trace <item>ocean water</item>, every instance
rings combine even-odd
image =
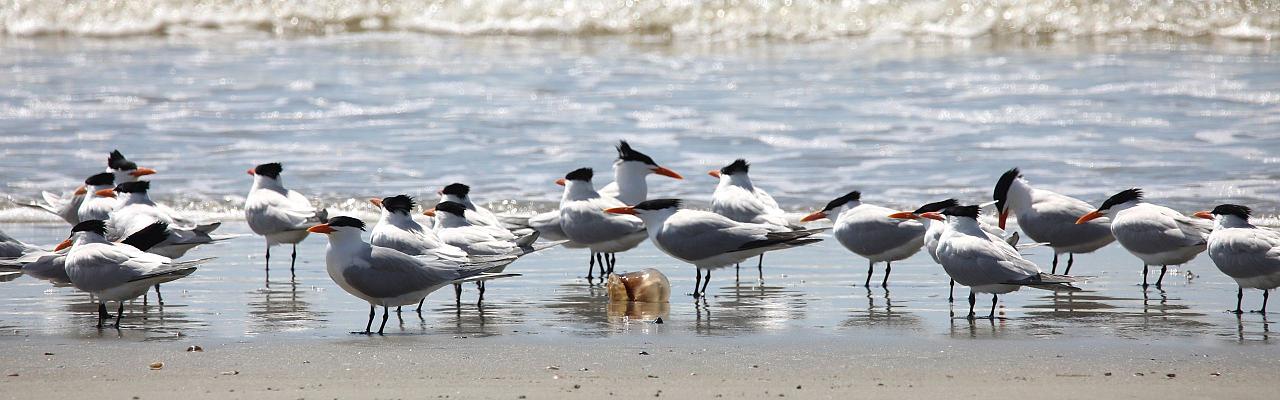
[[[998,175],[1017,165],[1033,184],[1098,203],[1121,188],[1143,187],[1152,201],[1188,212],[1230,201],[1251,206],[1264,218],[1279,211],[1280,61],[1273,36],[1280,28],[1275,2],[882,2],[415,2],[333,1],[273,2],[146,2],[9,2],[0,9],[0,194],[19,202],[38,198],[41,191],[66,192],[103,167],[106,153],[117,148],[140,165],[154,169],[152,197],[198,217],[225,220],[223,232],[247,233],[239,209],[251,181],[243,172],[257,163],[283,161],[285,183],[335,212],[373,218],[366,198],[408,193],[432,203],[436,189],[455,180],[473,185],[473,197],[505,212],[526,214],[553,208],[561,193],[552,181],[577,167],[607,171],[623,138],[687,179],[650,178],[650,197],[680,197],[705,206],[716,183],[704,173],[741,157],[753,162],[752,178],[791,211],[807,212],[852,189],[869,202],[904,208],[947,197],[986,202]],[[746,267],[735,285],[732,269],[716,271],[709,303],[696,306],[689,298],[693,271],[646,245],[619,258],[622,270],[656,267],[667,272],[676,288],[669,308],[610,309],[602,290],[585,285],[585,252],[554,248],[514,264],[525,276],[491,284],[485,307],[452,304],[451,293],[433,294],[422,317],[406,312],[394,332],[454,336],[667,334],[718,335],[856,332],[965,337],[1056,337],[1269,342],[1271,324],[1257,315],[1230,316],[1235,287],[1203,257],[1177,271],[1163,291],[1138,288],[1138,262],[1116,245],[1080,259],[1074,272],[1097,277],[1073,296],[1024,291],[1004,298],[1005,320],[974,325],[950,319],[943,273],[921,254],[896,266],[889,290],[863,289],[866,263],[829,241],[767,257],[763,286]],[[261,239],[247,235],[191,254],[220,257],[189,278],[165,286],[166,305],[131,303],[122,336],[133,338],[202,337],[333,337],[364,327],[365,307],[331,283],[323,270],[323,238],[310,238],[300,249],[298,275],[291,278],[279,254],[268,278],[261,265]],[[94,330],[87,296],[25,277],[0,284],[0,332],[78,338],[118,334]],[[66,236],[68,228],[47,214],[0,202],[0,229],[27,242],[50,246]],[[1050,256],[1041,248],[1029,255],[1044,266]],[[668,324],[647,322],[661,314]]]

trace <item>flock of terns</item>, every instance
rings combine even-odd
[[[819,210],[794,221],[767,192],[751,183],[748,163],[740,159],[708,174],[719,179],[709,211],[682,209],[680,199],[649,199],[646,180],[649,174],[684,179],[622,141],[613,168],[614,182],[596,190],[592,168],[577,168],[555,182],[564,187],[559,209],[525,218],[494,213],[473,201],[468,186],[456,182],[441,188],[439,201],[415,220],[415,199],[403,194],[369,201],[382,212],[372,229],[356,217],[327,215],[305,196],[283,186],[281,163],[261,164],[247,171],[254,179],[244,205],[245,220],[254,233],[265,238],[268,269],[271,246],[292,245],[290,268],[296,263],[296,245],[312,233],[327,235],[326,268],[336,285],[371,305],[364,334],[371,334],[377,306],[383,307],[381,335],[391,308],[421,303],[428,294],[451,284],[460,303],[462,283],[475,282],[482,302],[487,280],[520,276],[503,270],[524,255],[555,246],[589,249],[588,283],[598,268],[602,279],[613,272],[619,254],[650,240],[660,251],[696,267],[694,299],[704,298],[712,271],[756,258],[762,275],[764,253],[818,243],[816,235],[828,229],[841,246],[869,261],[866,286],[870,286],[875,264],[885,263],[881,286],[887,286],[893,263],[923,250],[957,283],[970,288],[968,317],[973,320],[976,293],[992,293],[992,311],[985,317],[993,319],[998,296],[1026,287],[1057,291],[1075,291],[1084,278],[1069,275],[1076,255],[1093,252],[1115,241],[1143,262],[1143,287],[1148,286],[1147,267],[1160,265],[1159,288],[1168,266],[1186,263],[1206,251],[1220,270],[1238,282],[1236,314],[1245,288],[1262,289],[1264,315],[1269,290],[1280,286],[1280,232],[1249,224],[1250,208],[1227,203],[1189,216],[1145,201],[1141,189],[1124,189],[1094,208],[1084,201],[1032,186],[1015,167],[997,180],[991,203],[965,206],[953,198],[927,204],[908,212],[864,203],[858,190],[836,197]],[[153,286],[160,300],[160,285],[189,275],[211,258],[176,261],[194,247],[232,238],[213,233],[221,224],[193,221],[147,197],[151,182],[138,179],[157,172],[139,167],[116,150],[108,156],[107,171],[91,176],[70,196],[44,193],[43,202],[22,204],[51,212],[74,225],[69,238],[49,252],[0,234],[0,272],[24,274],[88,292],[98,299],[99,328],[108,317],[106,302],[119,301],[115,324],[123,317],[123,302],[145,295]],[[1020,254],[1019,249],[1047,245],[1055,253],[1048,274]],[[1018,244],[1018,235],[1004,232],[1010,214],[1031,243]],[[995,206],[997,225],[979,221],[982,207]],[[806,228],[802,224],[823,219],[833,220],[832,228]],[[1061,254],[1067,258],[1063,274],[1056,274]]]

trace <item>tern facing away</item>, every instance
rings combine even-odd
[[[77,224],[72,230],[71,237],[58,246],[55,251],[70,247],[65,259],[65,268],[71,284],[76,288],[94,295],[98,298],[99,328],[107,315],[105,301],[118,301],[116,328],[120,325],[124,307],[123,302],[143,295],[153,286],[179,279],[193,273],[198,265],[213,260],[209,258],[178,262],[166,257],[142,251],[130,245],[110,242],[106,238],[106,222],[99,220],[88,220]]]
[[[609,209],[628,206],[617,199],[599,194],[593,187],[593,170],[589,168],[580,168],[570,172],[562,179],[555,181],[564,187],[560,210],[560,222],[562,230],[569,239],[575,243],[586,245],[590,250],[591,259],[586,279],[590,285],[593,278],[592,273],[596,263],[599,262],[602,282],[613,271],[616,264],[615,253],[628,251],[636,247],[648,237],[643,221],[635,216],[605,212]]]
[[[246,221],[255,234],[263,236],[266,241],[265,266],[269,272],[270,248],[275,245],[290,244],[294,247],[291,256],[290,270],[292,274],[296,263],[297,244],[304,240],[308,234],[309,227],[327,220],[327,210],[316,210],[302,193],[284,188],[280,175],[283,170],[281,163],[268,163],[259,165],[246,172],[254,178],[250,191],[245,200],[244,209]]]
[[[804,217],[801,221],[808,222],[830,217],[831,213],[835,215],[832,235],[848,250],[869,260],[868,274],[863,287],[870,287],[874,264],[882,261],[887,264],[881,287],[886,287],[891,270],[891,262],[906,259],[921,250],[926,229],[923,224],[913,219],[901,219],[889,217],[896,210],[860,202],[860,192],[852,191],[831,201],[821,210]]]
[[[1184,215],[1169,208],[1144,202],[1142,191],[1136,187],[1119,192],[1104,201],[1098,209],[1079,217],[1076,223],[1081,224],[1102,217],[1111,216],[1111,230],[1117,241],[1129,252],[1143,261],[1143,288],[1147,287],[1148,265],[1162,265],[1161,272],[1155,285],[1159,288],[1169,265],[1179,265],[1189,262],[1206,249],[1208,237],[1213,225],[1205,220]]]
[[[1260,289],[1263,293],[1262,307],[1258,312],[1265,315],[1269,291],[1280,286],[1280,232],[1250,224],[1251,208],[1232,204],[1222,204],[1209,211],[1195,212],[1196,217],[1214,220],[1213,232],[1208,235],[1207,251],[1217,268],[1237,282],[1238,286],[1236,314],[1242,314],[1241,305],[1244,288]]]
[[[680,209],[681,200],[676,199],[656,199],[642,202],[634,206],[619,207],[608,209],[608,213],[635,215],[643,221],[650,239],[657,248],[674,258],[695,265],[697,272],[693,296],[697,299],[705,296],[712,270],[725,267],[752,258],[769,251],[791,248],[818,242],[822,239],[809,237],[825,229],[803,230],[779,230],[774,226],[738,222],[712,212]],[[702,271],[706,269],[706,279],[702,277]]]
[[[1079,291],[1070,283],[1081,282],[1082,278],[1043,273],[1035,264],[1023,258],[1013,246],[984,230],[978,223],[979,206],[949,206],[940,213],[932,212],[923,213],[921,217],[944,221],[948,224],[939,238],[937,257],[947,274],[958,283],[970,287],[968,319],[975,319],[974,308],[977,293],[989,293],[993,295],[991,311],[987,317],[993,319],[999,295],[1017,291],[1023,286],[1056,291]]]
[[[738,222],[774,225],[782,228],[793,229],[794,227],[787,221],[786,214],[766,191],[753,184],[748,174],[750,165],[743,159],[738,159],[728,165],[719,169],[709,171],[708,175],[717,178],[719,182],[712,196],[711,211]],[[763,282],[762,262],[763,264],[763,253],[758,260],[758,279]]]
[[[360,238],[365,226],[359,219],[343,216],[334,216],[328,223],[316,225],[308,229],[309,232],[327,234],[329,241],[326,251],[326,268],[332,280],[346,291],[370,304],[370,312],[366,330],[357,334],[370,334],[376,306],[383,306],[382,324],[377,334],[382,335],[388,318],[388,308],[414,304],[445,285],[517,275],[489,273],[493,269],[502,267],[489,263],[466,264],[437,258],[415,257],[390,248],[370,245]]]
[[[1094,252],[1115,240],[1110,227],[1110,219],[1104,218],[1093,219],[1084,224],[1075,224],[1078,218],[1092,210],[1092,206],[1081,200],[1050,191],[1032,187],[1025,179],[1018,168],[1013,168],[1004,173],[997,182],[993,194],[999,216],[999,228],[1005,229],[1008,216],[1012,213],[1026,236],[1034,242],[1046,243],[1053,248],[1054,255],[1050,273],[1056,273],[1059,255],[1067,252],[1068,258],[1064,274],[1069,274],[1074,261],[1074,255]]]

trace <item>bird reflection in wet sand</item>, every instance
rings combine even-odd
[[[269,285],[255,290],[249,293],[250,299],[249,306],[250,329],[255,333],[291,331],[304,330],[316,326],[313,322],[322,321],[328,313],[314,310],[307,298],[311,294],[311,290],[299,290],[297,283],[292,278],[287,282],[280,282],[274,287]]]
[[[1261,332],[1247,332],[1245,328],[1246,328],[1245,318],[1240,314],[1236,314],[1237,330],[1236,329],[1238,343],[1243,343],[1255,341],[1268,342],[1270,334],[1270,323],[1267,319],[1265,314],[1262,315],[1261,322]],[[1251,337],[1254,335],[1258,335],[1255,337]]]
[[[503,327],[517,326],[523,324],[527,318],[525,311],[533,305],[526,303],[505,302],[488,299],[483,303],[475,305],[457,305],[449,292],[447,301],[440,302],[438,307],[433,307],[430,313],[423,313],[427,315],[439,315],[443,323],[433,324],[428,324],[430,328],[453,335],[472,337],[489,337],[504,333]],[[432,301],[429,296],[427,301]]]
[[[206,322],[194,320],[187,314],[179,311],[186,306],[173,304],[165,306],[153,305],[143,305],[139,300],[125,301],[123,305],[127,313],[135,317],[127,318],[121,326],[113,328],[97,328],[98,336],[110,331],[116,331],[120,337],[131,336],[139,334],[148,339],[178,338],[178,334],[192,329],[207,325]],[[76,329],[88,321],[80,321],[81,317],[98,318],[94,312],[98,310],[97,301],[89,295],[82,293],[77,293],[66,298],[65,309],[75,316],[71,322]]]
[[[720,288],[721,294],[708,297],[695,304],[696,333],[710,335],[779,330],[786,329],[789,323],[807,318],[808,301],[804,293],[779,286],[755,285],[736,284]],[[715,300],[716,311],[713,318],[711,300]]]
[[[967,338],[971,339],[984,338],[1001,338],[1005,336],[1005,330],[1007,327],[1007,320],[1003,318],[991,319],[950,318],[949,336],[953,338]],[[966,321],[966,323],[959,321]]]
[[[897,310],[905,307],[900,303],[895,306],[888,289],[877,290],[870,288],[866,288],[867,305],[866,309],[853,309],[847,319],[841,322],[842,327],[870,327],[874,326],[889,327],[918,327],[922,321],[914,314]]]
[[[607,290],[603,287],[585,283],[577,282],[559,285],[555,291],[559,296],[545,303],[544,307],[553,312],[555,321],[572,330],[570,333],[586,336],[603,336],[611,332],[607,307],[608,299]]]

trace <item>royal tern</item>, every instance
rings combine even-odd
[[[180,258],[193,248],[200,245],[212,243],[218,240],[209,235],[220,226],[220,222],[199,224],[175,215],[170,208],[162,208],[149,198],[150,181],[136,181],[122,183],[109,190],[105,189],[95,194],[108,197],[117,197],[118,201],[116,209],[111,212],[108,222],[109,232],[108,238],[114,240],[131,235],[158,222],[167,224],[169,237],[164,241],[151,248],[148,252],[171,258]]]
[[[47,191],[41,192],[43,203],[36,202],[30,203],[20,202],[19,205],[44,210],[59,217],[70,224],[74,225],[80,222],[78,211],[87,191],[85,186],[80,186],[68,195],[62,196]],[[136,164],[126,159],[119,151],[115,150],[108,156],[106,172],[111,173],[114,177],[114,183],[119,183],[136,181],[139,177],[156,173],[152,168],[139,168]]]
[[[613,166],[615,181],[598,190],[601,196],[614,198],[628,205],[634,205],[647,199],[648,191],[646,177],[652,173],[677,179],[683,179],[681,175],[670,169],[660,166],[649,156],[633,149],[626,141],[621,141],[617,147],[618,157]]]
[[[737,222],[715,213],[705,211],[680,209],[681,200],[676,199],[657,199],[644,201],[634,206],[609,208],[608,213],[635,215],[644,222],[649,238],[658,249],[677,259],[694,265],[697,271],[694,298],[705,297],[706,287],[710,279],[711,271],[755,257],[765,252],[801,246],[821,241],[821,239],[809,237],[822,230],[790,230],[778,231],[775,226]],[[702,270],[706,270],[706,279],[702,278]]]
[[[967,317],[972,320],[975,316],[974,309],[977,293],[989,293],[993,295],[991,311],[987,318],[995,318],[994,312],[999,295],[1019,290],[1023,286],[1056,291],[1079,290],[1069,284],[1082,281],[1082,279],[1068,276],[1043,273],[1035,264],[1023,258],[1014,247],[983,229],[978,222],[979,206],[953,206],[945,209],[941,213],[931,212],[921,213],[922,217],[937,220],[945,220],[947,224],[940,237],[936,252],[939,262],[951,278],[971,289],[969,300],[970,310]]]
[[[622,252],[635,248],[646,239],[645,226],[641,219],[634,216],[605,213],[606,209],[627,206],[615,198],[600,195],[594,188],[592,182],[593,170],[589,168],[580,168],[570,172],[562,179],[556,182],[565,186],[560,209],[560,221],[562,230],[571,241],[585,245],[590,249],[593,264],[599,259],[602,280],[613,271],[616,264],[615,253]],[[587,279],[591,284],[593,266],[589,264]]]
[[[1121,246],[1143,261],[1143,288],[1147,287],[1148,265],[1162,265],[1161,272],[1156,284],[1160,288],[1168,265],[1179,265],[1190,261],[1206,249],[1208,236],[1212,228],[1210,222],[1187,216],[1169,208],[1144,202],[1142,190],[1135,188],[1122,191],[1110,197],[1097,209],[1078,218],[1077,224],[1083,224],[1102,217],[1111,217],[1111,232]]]
[[[711,207],[712,211],[735,221],[749,223],[766,224],[791,229],[791,225],[787,220],[785,213],[776,202],[765,190],[754,185],[748,174],[750,165],[743,159],[738,159],[724,167],[707,172],[711,176],[717,178],[719,182],[713,194]],[[757,266],[759,280],[763,280],[762,266],[763,262],[763,255],[761,255]]]
[[[481,206],[474,204],[470,196],[471,190],[469,186],[461,183],[453,183],[446,186],[439,191],[440,198],[439,202],[453,202],[461,204],[468,210],[467,218],[471,225],[490,228],[494,236],[506,239],[514,239],[517,235],[511,231],[512,227],[503,223],[496,214]]]
[[[65,268],[71,284],[76,288],[94,295],[99,299],[99,316],[98,327],[102,326],[102,320],[107,316],[105,301],[119,301],[116,324],[118,329],[123,312],[123,301],[144,295],[151,287],[187,276],[194,272],[197,265],[209,262],[212,258],[178,262],[162,256],[142,251],[129,245],[110,242],[106,238],[106,222],[99,220],[86,220],[73,227],[71,237],[59,245],[55,251],[70,247],[65,259]]]
[[[1106,218],[1095,219],[1085,224],[1075,224],[1078,217],[1094,209],[1089,204],[1081,200],[1046,190],[1033,188],[1025,179],[1018,168],[1013,168],[1003,174],[997,182],[993,195],[999,215],[999,227],[1003,230],[1008,216],[1012,213],[1026,236],[1034,242],[1046,243],[1053,248],[1054,255],[1050,273],[1056,273],[1059,255],[1067,252],[1068,258],[1064,274],[1069,274],[1074,261],[1074,254],[1090,253],[1108,245],[1115,239],[1111,231],[1110,220]]]
[[[959,205],[958,201],[954,199],[948,199],[940,201],[926,204],[910,212],[902,212],[891,214],[888,217],[902,219],[908,219],[920,221],[925,225],[926,229],[923,238],[924,251],[937,263],[941,265],[936,252],[941,235],[946,228],[947,223],[926,218],[919,217],[922,214],[928,212],[939,212],[949,207]],[[953,303],[954,299],[953,295],[955,282],[952,278],[949,285],[951,289],[949,293],[948,301]]]
[[[112,196],[105,196],[101,193],[108,193],[114,188],[115,176],[111,173],[105,172],[91,176],[85,180],[85,188],[87,192],[77,211],[77,216],[80,221],[96,220],[106,220],[117,205],[117,200]]]
[[[1244,288],[1259,289],[1263,292],[1262,308],[1258,312],[1265,315],[1269,291],[1280,286],[1280,232],[1252,225],[1249,220],[1252,211],[1248,207],[1231,204],[1222,204],[1209,211],[1195,212],[1196,217],[1214,220],[1213,232],[1208,235],[1207,252],[1220,271],[1234,279],[1238,285],[1236,314],[1242,314],[1241,305]]]
[[[370,334],[376,305],[384,308],[382,323],[377,334],[382,334],[387,320],[389,307],[414,304],[436,290],[446,285],[468,281],[478,281],[516,275],[491,273],[493,269],[500,268],[490,263],[466,264],[437,258],[415,257],[393,249],[369,244],[363,241],[360,234],[364,229],[364,223],[357,219],[344,216],[335,216],[327,223],[309,227],[308,232],[327,234],[329,241],[326,251],[326,266],[331,279],[346,291],[370,304],[370,313],[366,329],[360,334]]]
[[[8,235],[2,231],[0,231],[0,258],[16,258],[32,252],[39,251],[39,248],[22,242]]]
[[[559,241],[540,245],[534,245],[539,233],[533,232],[510,240],[494,235],[493,227],[473,225],[467,217],[470,212],[462,204],[450,201],[439,203],[433,208],[423,213],[436,218],[436,233],[443,243],[463,249],[471,258],[497,256],[518,257],[561,244]],[[479,292],[479,301],[482,302],[486,288],[484,281],[476,281]],[[505,257],[496,257],[508,261],[490,272],[502,272],[512,260]]]
[[[882,281],[882,287],[887,287],[892,262],[905,259],[918,252],[923,244],[925,229],[923,224],[913,219],[901,219],[889,217],[895,210],[875,205],[861,203],[859,191],[853,191],[830,201],[823,209],[807,215],[801,221],[808,222],[830,217],[830,212],[835,214],[832,234],[845,248],[869,260],[868,273],[864,286],[869,287],[875,262],[886,262],[885,276]]]
[[[47,281],[57,287],[70,286],[71,284],[65,268],[65,258],[70,249],[63,249],[55,251],[48,251],[40,249],[36,249],[16,258],[0,260],[0,266],[17,268],[21,270],[23,274],[38,279]],[[169,234],[167,225],[163,223],[156,223],[137,231],[119,242],[133,247],[142,251],[146,251],[168,238]],[[158,283],[155,290],[159,300],[163,303]]]
[[[327,210],[317,211],[306,197],[295,191],[286,189],[282,184],[280,174],[283,169],[280,163],[268,163],[259,165],[246,172],[255,178],[245,201],[244,208],[246,221],[254,233],[266,237],[266,246],[265,265],[269,271],[270,247],[280,244],[290,244],[294,247],[291,256],[291,273],[296,262],[297,244],[306,238],[309,227],[326,220]]]
[[[460,248],[443,242],[433,230],[427,229],[412,218],[410,213],[415,205],[414,199],[406,195],[399,195],[378,199],[370,199],[370,202],[381,209],[381,217],[372,230],[370,238],[371,245],[394,249],[412,256],[436,257],[452,261],[463,262],[474,261],[467,252]],[[456,301],[460,304],[461,284],[455,286]],[[421,311],[422,301],[419,301],[418,311]]]
[[[121,183],[138,181],[140,177],[148,175],[157,174],[156,170],[150,168],[140,167],[134,162],[127,160],[123,154],[118,150],[114,150],[110,154],[107,161],[107,172],[111,172],[115,177],[116,184]]]

